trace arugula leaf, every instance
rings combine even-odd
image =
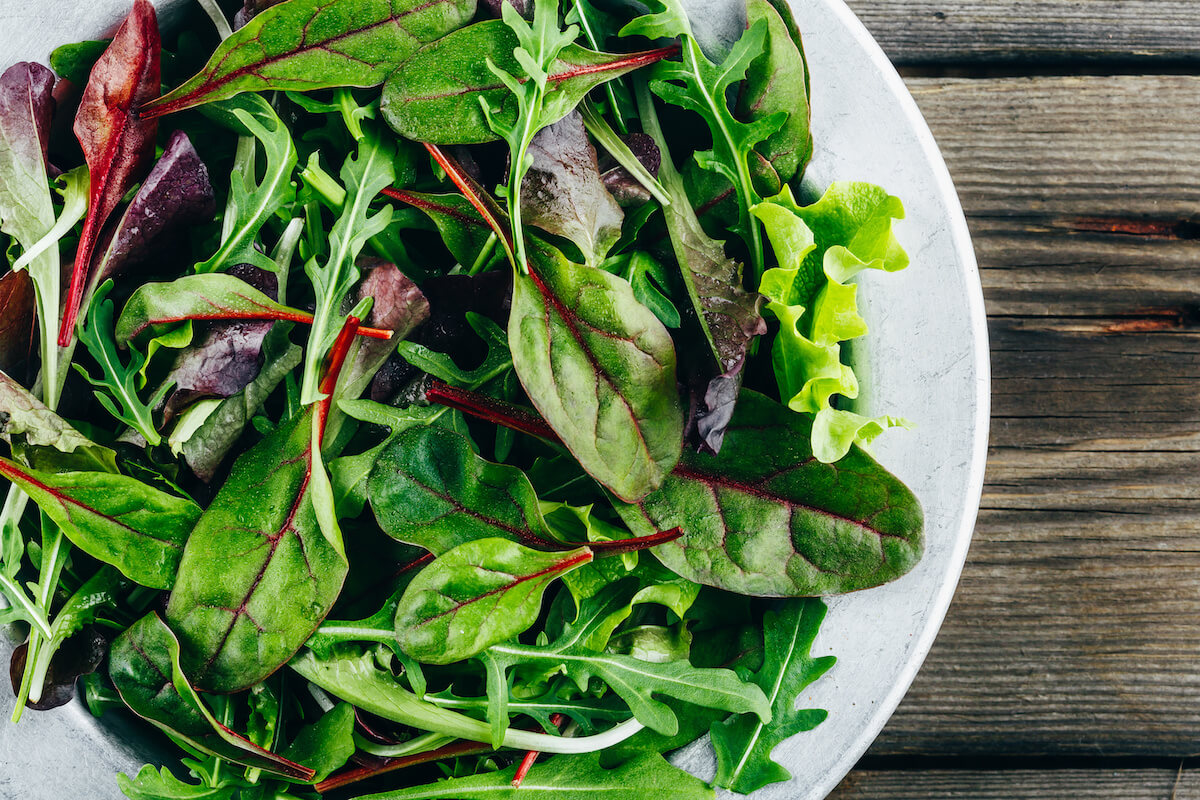
[[[645,800],[648,796],[667,800],[708,800],[715,795],[702,781],[671,765],[658,754],[644,754],[612,770],[601,768],[598,753],[573,756],[558,756],[534,766],[522,780],[519,789],[512,784],[517,765],[502,771],[455,778],[428,785],[395,790],[366,796],[361,800],[433,800],[437,798],[455,798],[459,800],[487,800],[491,798],[543,798],[557,800],[565,796],[582,797],[602,797],[606,800]]]
[[[36,244],[25,250],[12,266],[13,271],[23,270],[47,249],[58,246],[59,241],[67,235],[84,215],[87,209],[90,183],[87,167],[81,166],[62,174],[56,181],[56,189],[63,198],[63,206],[54,225]]]
[[[741,594],[765,596],[807,596],[842,593],[879,585],[908,572],[918,562],[924,547],[923,516],[918,501],[908,488],[856,447],[832,466],[816,461],[810,448],[812,421],[805,415],[797,414],[762,395],[743,388],[720,455],[689,452],[659,490],[633,504],[616,503],[615,508],[634,533],[641,535],[681,527],[684,535],[651,551],[665,566],[690,580]]]
[[[746,675],[764,690],[772,706],[772,718],[768,724],[748,715],[733,716],[712,726],[711,737],[718,764],[715,784],[747,795],[770,783],[789,780],[792,773],[769,757],[775,747],[791,736],[817,727],[829,714],[822,709],[795,709],[800,692],[832,667],[836,659],[830,656],[813,658],[809,651],[827,609],[819,599],[789,600],[780,610],[766,612],[763,619],[765,639],[765,662],[754,675]]]
[[[652,313],[634,299],[629,283],[606,272],[573,264],[556,251],[541,245],[532,250],[533,263],[528,275],[516,276],[509,325],[514,367],[530,399],[586,471],[622,499],[635,500],[659,486],[679,458],[682,447],[683,420],[675,383],[675,351],[668,332]]]
[[[170,628],[153,612],[135,623],[114,641],[110,652],[109,675],[123,701],[133,712],[173,737],[202,752],[292,779],[307,781],[313,777],[314,770],[263,749],[219,722],[205,705],[182,671],[180,664],[180,643]]]
[[[148,764],[143,766],[132,779],[124,773],[117,774],[117,785],[125,796],[131,800],[232,800],[239,787],[232,785],[223,785],[211,787],[203,783],[193,784],[180,780],[166,767],[157,770],[153,765]]]
[[[867,326],[857,311],[857,287],[847,282],[865,268],[894,272],[908,265],[908,258],[891,231],[892,220],[904,217],[901,202],[876,186],[859,183],[834,183],[817,203],[803,207],[797,206],[789,190],[754,208],[754,214],[762,220],[782,266],[764,272],[760,290],[768,299],[767,309],[782,322],[773,348],[772,359],[781,395],[791,409],[816,415],[812,432],[813,454],[827,464],[842,458],[854,443],[867,443],[889,426],[908,427],[907,421],[889,416],[871,418],[831,407],[834,394],[857,398],[859,385],[852,369],[841,361],[841,341],[865,335]]]
[[[104,408],[117,420],[133,428],[153,447],[163,441],[154,424],[153,411],[172,387],[171,383],[164,383],[148,401],[143,403],[137,393],[138,377],[147,358],[140,351],[132,350],[129,365],[122,364],[113,335],[113,304],[107,297],[113,286],[110,279],[100,287],[94,296],[90,316],[79,328],[79,338],[102,369],[102,377],[96,378],[80,365],[74,365],[78,372],[97,389],[94,394]]]
[[[142,116],[137,110],[159,92],[161,43],[154,5],[148,0],[134,0],[133,7],[108,48],[93,68],[81,98],[73,129],[85,156],[90,176],[90,194],[89,207],[80,238],[58,338],[59,347],[69,347],[75,331],[77,315],[84,297],[96,245],[105,223],[128,190],[148,172],[153,157],[157,123]]]
[[[196,265],[194,270],[200,274],[225,270],[236,264],[248,264],[270,271],[277,271],[277,264],[255,247],[262,228],[275,213],[295,198],[295,187],[290,178],[297,162],[297,154],[289,131],[268,102],[257,95],[247,95],[219,105],[221,110],[227,112],[242,130],[232,172],[219,249],[209,259]],[[265,155],[266,163],[260,180],[257,153],[260,144]]]
[[[786,112],[774,113],[751,122],[742,122],[735,118],[726,101],[726,90],[744,78],[751,63],[762,52],[767,32],[766,21],[756,22],[737,42],[720,65],[715,64],[702,52],[681,0],[655,0],[664,10],[637,18],[621,29],[621,36],[639,34],[654,38],[665,36],[681,38],[681,61],[663,61],[654,68],[650,89],[665,101],[699,114],[709,126],[714,149],[694,154],[700,165],[721,174],[733,184],[739,201],[739,218],[734,230],[742,237],[750,251],[750,262],[756,279],[764,270],[764,249],[758,223],[750,214],[750,207],[760,200],[753,184],[750,164],[755,145],[777,131],[787,118]]]
[[[434,4],[423,0],[292,0],[264,9],[221,44],[201,72],[144,109],[147,115],[160,116],[249,91],[284,90],[304,91],[333,87],[374,87],[425,43],[435,41],[469,21],[476,11],[476,0],[443,0]]]
[[[387,206],[371,215],[369,208],[371,201],[395,179],[395,144],[373,127],[365,127],[366,136],[358,145],[357,154],[347,157],[339,174],[346,190],[346,198],[341,211],[329,234],[331,251],[324,263],[313,257],[305,264],[305,271],[311,280],[316,297],[316,306],[309,343],[305,355],[301,402],[305,404],[321,399],[317,384],[325,357],[342,324],[341,303],[360,277],[355,261],[367,241],[384,230],[390,221],[393,209]]]
[[[423,663],[446,664],[469,658],[491,646],[522,633],[536,621],[540,613],[542,594],[553,580],[591,560],[593,554],[586,547],[555,553],[540,552],[504,539],[490,538],[464,543],[441,555],[415,577],[399,600],[395,620],[395,634],[402,650]]]

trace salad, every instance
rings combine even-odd
[[[295,800],[299,798],[712,797],[716,786],[747,794],[790,775],[770,754],[782,740],[820,725],[827,712],[795,706],[835,660],[809,652],[826,612],[820,597],[875,587],[908,572],[923,553],[920,502],[862,448],[901,418],[861,416],[845,406],[859,391],[841,344],[867,333],[852,280],[864,269],[899,270],[909,262],[891,230],[902,203],[871,183],[834,183],[818,199],[798,191],[814,146],[803,43],[786,0],[650,0],[367,0],[245,0],[231,20],[210,0],[165,44],[150,0],[136,0],[114,39],[59,47],[48,66],[19,62],[0,75],[0,478],[0,620],[24,637],[10,664],[17,720],[82,696],[94,715],[133,712],[178,745],[178,762],[115,778],[134,800]],[[673,767],[664,755],[708,733],[718,761],[712,785]]]

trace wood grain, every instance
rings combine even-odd
[[[910,771],[855,771],[829,796],[829,800],[1012,800],[1062,800],[1069,798],[1092,800],[1194,800],[1200,796],[1200,779],[1195,772],[1166,769],[1095,769],[1033,770],[1008,769],[990,771],[962,770]]]
[[[1100,59],[1150,62],[1154,60],[1200,60],[1200,17],[1192,0],[1020,0],[1013,2],[981,0],[847,0],[890,57],[902,64],[1018,62]]]
[[[1200,238],[1143,232],[1144,225],[1180,226],[1200,211],[1200,77],[1116,77],[909,81],[958,184],[976,241],[990,317],[993,367],[993,425],[990,458],[979,523],[960,589],[933,651],[908,696],[871,751],[875,754],[1033,754],[1186,756],[1200,752],[1200,319]],[[870,777],[865,797],[992,797],[982,788],[953,795],[951,778],[922,776],[921,791],[900,792],[909,774]],[[1014,797],[1140,797],[1144,795],[1084,791],[1019,791]],[[1005,786],[1001,777],[981,776],[979,786]]]

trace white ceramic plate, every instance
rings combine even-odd
[[[812,76],[813,127],[817,151],[805,181],[816,189],[838,179],[876,182],[904,200],[909,217],[896,230],[913,263],[906,271],[888,275],[869,273],[861,279],[860,302],[872,332],[854,347],[855,365],[863,387],[860,411],[906,416],[917,428],[886,433],[873,449],[880,461],[910,485],[925,506],[928,546],[923,560],[912,573],[884,587],[834,599],[813,652],[838,656],[838,665],[803,694],[801,705],[829,709],[829,718],[814,731],[796,736],[776,749],[775,758],[792,770],[792,782],[765,787],[756,797],[778,800],[819,800],[827,795],[869,746],[908,689],[931,645],[951,599],[969,543],[981,491],[988,432],[989,386],[985,311],[974,256],[960,205],[938,149],[912,98],[877,44],[841,0],[791,0],[805,43]],[[142,747],[133,728],[98,726],[79,703],[50,713],[27,712],[19,728],[0,722],[0,796],[40,800],[118,800],[114,773],[134,770],[154,753]],[[45,60],[54,45],[103,35],[128,9],[128,0],[56,0],[47,4],[0,0],[0,61]],[[675,761],[702,777],[711,777],[714,767],[711,747],[700,741],[678,754]],[[166,23],[186,0],[155,0]],[[0,721],[8,718],[14,698],[0,690]]]

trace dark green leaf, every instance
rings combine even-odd
[[[552,554],[531,549],[504,539],[491,538],[468,542],[441,555],[414,578],[399,601],[395,621],[395,631],[401,649],[423,663],[446,664],[472,657],[488,647],[520,634],[535,622],[540,612],[542,595],[553,580],[591,560],[593,554],[586,547]]]
[[[14,483],[30,496],[76,546],[96,558],[114,566],[135,582],[155,589],[168,589],[172,585],[185,543],[201,512],[193,502],[159,491],[133,478],[105,472],[71,472],[49,473],[26,469],[6,459],[0,459],[0,475]]]
[[[492,233],[486,221],[482,218],[468,199],[459,194],[430,194],[406,190],[385,190],[384,194],[412,205],[424,212],[435,224],[448,250],[461,265],[470,269],[477,261]]]
[[[355,717],[354,708],[346,703],[339,703],[314,723],[303,728],[292,743],[282,751],[281,756],[315,770],[314,782],[320,782],[332,772],[345,764],[354,753],[355,749],[353,734]]]
[[[199,521],[188,541],[167,609],[167,619],[181,639],[185,669],[196,685],[210,691],[229,693],[251,686],[274,672],[296,652],[327,615],[341,589],[348,568],[339,535],[328,536],[320,527],[314,487],[323,476],[313,472],[325,469],[313,456],[314,412],[312,408],[282,426],[236,461],[230,476]]]
[[[49,61],[51,67],[58,76],[81,87],[86,84],[89,75],[93,66],[110,44],[112,40],[87,40],[63,45],[52,51]]]
[[[883,584],[909,571],[919,561],[924,543],[922,511],[911,490],[856,447],[834,465],[816,461],[810,448],[811,418],[791,411],[760,394],[743,389],[720,456],[690,452],[659,490],[632,505],[617,504],[617,510],[636,535],[682,527],[684,535],[651,551],[671,570],[696,582],[743,594],[766,596],[806,596],[841,593]]]
[[[175,636],[156,614],[151,613],[141,619],[114,641],[110,655],[109,674],[124,702],[138,715],[167,733],[206,753],[293,779],[310,780],[314,770],[262,749],[218,722],[185,677],[180,667],[180,644]]]
[[[557,800],[567,796],[584,800],[642,800],[652,797],[664,800],[708,800],[715,795],[702,781],[671,765],[658,754],[644,754],[610,771],[601,767],[598,752],[575,756],[557,756],[534,765],[517,789],[512,782],[517,766],[498,772],[491,772],[366,796],[361,800],[433,800],[437,798],[454,798],[458,800],[488,800],[492,798],[541,798]]]
[[[424,43],[434,41],[467,22],[475,14],[476,0],[291,0],[263,11],[221,44],[203,71],[149,106],[148,111],[157,116],[249,91],[284,90],[311,90],[332,87],[377,85]]]
[[[787,601],[780,610],[767,612],[764,616],[765,660],[763,666],[750,678],[763,689],[772,705],[771,722],[765,723],[749,715],[736,715],[712,726],[711,736],[718,763],[715,784],[743,794],[749,794],[770,783],[789,780],[792,773],[769,757],[775,747],[794,734],[813,729],[827,717],[827,712],[820,709],[795,709],[801,691],[831,668],[836,659],[832,657],[812,658],[810,649],[827,609],[819,599]]]
[[[587,472],[620,497],[632,501],[655,489],[674,466],[681,452],[683,422],[675,382],[675,353],[669,333],[658,319],[634,298],[629,283],[603,271],[572,264],[556,251],[539,246],[533,249],[530,274],[516,276],[508,333],[516,372],[534,405]]]
[[[512,53],[519,44],[516,34],[501,20],[488,20],[454,32],[426,47],[403,64],[388,80],[383,91],[382,109],[385,120],[401,135],[414,140],[439,144],[468,144],[492,141],[501,137],[488,125],[480,101],[495,111],[497,118],[511,125],[517,114],[516,98],[488,66],[488,60],[498,68],[520,78],[527,75]],[[547,125],[569,112],[593,87],[665,57],[672,49],[630,54],[598,53],[573,44],[563,50],[547,78],[553,94],[563,93],[560,116],[544,121]]]

